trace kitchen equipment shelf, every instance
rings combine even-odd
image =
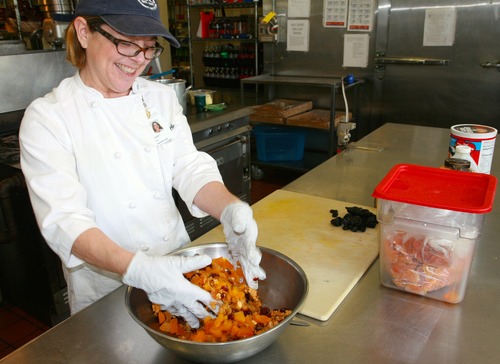
[[[261,1],[224,2],[210,3],[189,3],[195,1],[191,0],[187,2],[187,17],[190,75],[193,86],[197,88],[216,87],[238,89],[241,78],[258,75],[261,68],[261,51],[258,40],[258,20],[262,5]],[[214,18],[224,22],[232,19],[243,22],[247,29],[240,34],[233,29],[231,33],[223,32],[219,35],[214,33],[213,29],[209,30],[210,34],[203,34],[202,30],[200,38],[200,27],[202,27],[202,13],[213,11],[220,14]],[[226,59],[222,58],[217,59],[204,56],[208,47],[225,47],[244,48],[246,52],[250,46],[252,56],[247,58]],[[230,17],[225,14],[226,9],[233,12]],[[217,73],[213,71],[211,67],[218,67]]]
[[[253,1],[235,2],[231,3],[227,2],[219,3],[199,3],[191,4],[188,0],[188,6],[192,8],[210,8],[214,9],[223,8],[247,8],[255,6],[253,5],[259,3],[259,1]]]
[[[180,43],[180,48],[171,47],[171,55],[172,67],[177,70],[177,77],[190,77],[181,74],[189,67],[189,52],[187,14],[187,7],[186,0],[168,0],[168,10],[169,24],[171,25],[170,29],[172,33]]]
[[[242,78],[240,86],[241,103],[245,104],[245,85],[262,85],[267,87],[267,91],[266,102],[277,98],[278,93],[277,86],[294,87],[317,87],[329,89],[330,121],[330,125],[329,129],[314,129],[313,133],[328,132],[328,138],[326,154],[326,158],[329,158],[336,154],[337,146],[337,138],[335,125],[337,94],[342,91],[343,77],[317,77],[295,76],[286,76],[267,74],[257,76],[243,79]],[[263,162],[256,159],[252,160],[253,170],[258,165],[266,165],[288,169],[307,171],[324,161],[325,158],[318,158],[318,149],[310,153],[314,155],[312,163],[309,154],[305,152],[303,161],[287,162]],[[352,83],[343,85],[346,92],[354,92],[354,103],[350,109],[353,114],[353,119],[356,121],[359,95],[359,87],[364,85],[364,79],[357,79]],[[259,92],[256,92],[256,104],[259,104]],[[310,130],[313,128],[304,127]]]

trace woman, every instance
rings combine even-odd
[[[221,221],[233,259],[240,261],[249,285],[256,287],[256,280],[266,278],[260,266],[261,253],[256,247],[257,229],[250,207],[229,192],[223,184],[215,162],[209,155],[195,149],[189,127],[173,90],[160,84],[138,78],[150,61],[160,55],[162,49],[156,39],[161,36],[178,48],[179,44],[161,23],[157,3],[151,0],[80,0],[66,35],[67,57],[79,70],[75,75],[62,81],[58,87],[44,97],[36,100],[26,110],[20,129],[21,163],[37,220],[44,238],[61,259],[68,287],[70,307],[73,314],[125,283],[145,290],[152,301],[185,318],[192,327],[198,327],[198,320],[208,315],[204,306],[214,303],[209,293],[184,280],[183,273],[202,268],[211,263],[209,256],[173,257],[164,255],[190,242],[189,238],[172,197],[172,187],[177,190],[194,216],[203,217],[209,214]],[[158,134],[153,129],[154,122],[164,126]]]

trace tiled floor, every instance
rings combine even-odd
[[[9,304],[8,302],[4,302],[0,307],[0,359],[7,355],[44,332],[50,328],[18,308]],[[255,203],[274,191],[284,186],[300,176],[298,173],[274,169],[263,169],[263,178],[260,180],[252,180],[252,203]]]
[[[263,168],[263,178],[259,180],[252,179],[251,186],[251,192],[252,204],[257,202],[264,197],[268,195],[277,189],[281,188],[287,184],[298,178],[302,174],[297,172],[292,171],[268,168]]]
[[[20,309],[5,302],[0,307],[0,358],[2,358],[49,329],[49,327],[29,315]]]

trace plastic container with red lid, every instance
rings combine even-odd
[[[457,303],[463,300],[476,243],[480,239],[486,213],[491,211],[495,194],[497,181],[494,176],[487,174],[465,172],[406,164],[400,164],[393,167],[374,190],[373,195],[377,200],[377,218],[380,223],[380,281],[385,286],[452,303]]]

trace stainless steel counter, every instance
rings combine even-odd
[[[190,105],[187,106],[187,114],[186,116],[192,132],[194,134],[209,128],[233,121],[234,120],[248,116],[254,112],[253,108],[249,106],[243,106],[239,104],[230,104],[222,111],[215,111],[197,112],[195,108]]]
[[[374,263],[327,323],[304,318],[311,326],[290,326],[278,340],[267,349],[242,363],[453,363],[498,363],[500,358],[500,245],[497,240],[500,234],[499,215],[500,199],[496,199],[493,212],[486,217],[483,239],[478,245],[470,275],[467,293],[462,303],[453,305],[382,287],[379,283],[378,260]],[[3,363],[184,363],[154,341],[129,317],[124,304],[125,287],[123,287],[55,327],[4,359]],[[450,130],[387,123],[357,143],[350,149],[333,158],[286,186],[287,190],[327,197],[359,204],[373,205],[371,193],[380,180],[394,164],[402,162],[434,166],[440,165],[446,156]],[[495,176],[500,173],[500,146],[497,145],[492,171]]]

